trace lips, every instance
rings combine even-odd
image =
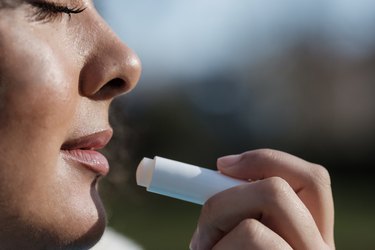
[[[70,140],[64,143],[61,148],[61,152],[65,160],[75,162],[100,176],[104,176],[108,174],[109,170],[109,164],[105,156],[96,150],[100,149],[106,146],[110,140],[113,133],[111,129],[87,135]]]

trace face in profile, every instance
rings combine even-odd
[[[108,109],[113,98],[131,90],[139,79],[140,71],[140,64],[136,55],[113,34],[96,12],[92,2],[87,0],[23,0],[0,0],[0,197],[0,244],[3,249],[84,249],[92,245],[100,238],[105,226],[105,213],[97,191],[97,181],[109,171],[106,159],[96,151],[105,146],[110,139],[112,131],[108,122]]]

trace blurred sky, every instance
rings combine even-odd
[[[372,158],[372,149],[375,142],[375,118],[373,93],[375,93],[375,32],[373,28],[375,21],[375,0],[282,0],[158,0],[112,0],[102,1],[96,0],[96,6],[123,41],[136,51],[143,63],[143,72],[141,83],[127,100],[127,107],[130,113],[136,116],[158,136],[160,129],[168,123],[174,128],[182,128],[181,124],[174,124],[176,119],[167,122],[163,119],[163,125],[151,125],[164,114],[168,117],[181,113],[185,117],[190,114],[189,126],[195,121],[202,121],[210,131],[215,127],[215,137],[220,137],[224,144],[228,144],[229,138],[233,138],[233,145],[240,145],[239,140],[243,140],[243,147],[249,148],[249,141],[260,141],[255,147],[265,145],[269,147],[304,149],[326,155],[327,151],[337,150],[336,155],[354,155],[355,160]],[[198,124],[196,131],[182,132],[192,134],[205,130]],[[176,109],[171,116],[167,110]]]
[[[96,0],[96,5],[104,17],[122,39],[139,54],[143,62],[145,78],[182,76],[189,77],[200,77],[227,67],[240,67],[245,64],[250,64],[282,52],[296,41],[302,37],[309,37],[313,40],[323,40],[326,45],[344,55],[352,57],[362,57],[374,45],[375,1],[369,0],[316,0],[312,1],[302,0],[196,0],[139,0],[135,1],[125,0],[114,0],[100,1]],[[179,82],[169,81],[175,84]]]

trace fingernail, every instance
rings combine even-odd
[[[218,159],[218,166],[221,167],[229,167],[237,163],[240,159],[240,155],[228,155],[230,156],[225,156]]]

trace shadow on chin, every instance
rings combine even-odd
[[[96,207],[98,214],[98,220],[87,232],[65,248],[62,249],[67,250],[85,250],[89,249],[95,245],[99,241],[103,234],[107,223],[106,220],[106,213],[103,205],[99,195],[96,189],[96,186],[99,179],[95,179],[91,184],[90,193],[92,199]]]

